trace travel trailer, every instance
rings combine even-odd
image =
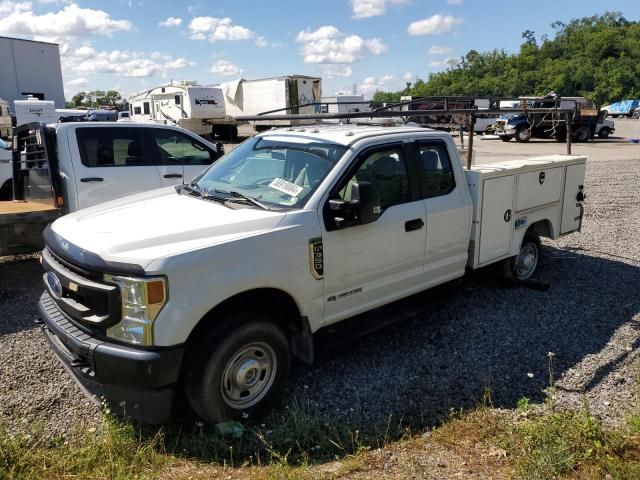
[[[293,114],[320,113],[320,102],[322,98],[320,78],[300,75],[287,76],[253,80],[238,79],[234,81],[221,84],[224,97],[226,113],[233,117],[251,115],[256,115],[266,112],[279,110],[273,114]],[[265,119],[265,121],[252,122],[256,130],[261,131],[277,126],[290,126],[305,121],[291,120],[271,120]],[[308,107],[298,108],[298,105],[316,104]]]
[[[51,100],[40,100],[34,97],[30,97],[24,100],[15,100],[14,103],[16,119],[16,125],[21,125],[34,122],[44,122],[48,124],[58,122],[60,116],[57,112],[55,106],[55,102]]]
[[[133,122],[156,123],[168,125],[177,125],[199,135],[218,134],[224,134],[232,130],[236,134],[235,122],[226,115],[222,89],[215,86],[202,86],[190,81],[179,81],[156,87],[136,94],[129,98],[130,117]]]

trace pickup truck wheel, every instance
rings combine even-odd
[[[281,391],[288,374],[290,359],[287,338],[281,330],[262,315],[246,312],[229,315],[230,322],[220,319],[220,328],[211,329],[194,344],[185,372],[185,391],[188,401],[195,413],[208,423],[215,423],[227,420],[236,420],[247,415],[255,416],[277,397]],[[229,330],[229,325],[240,325]]]
[[[524,143],[528,142],[531,138],[531,130],[528,126],[523,128],[518,128],[520,129],[516,130],[515,137],[516,141],[520,143]]]
[[[541,264],[541,246],[539,236],[534,232],[526,232],[518,255],[508,258],[503,261],[504,273],[504,277],[511,282],[517,284],[521,284],[527,282],[535,273]]]

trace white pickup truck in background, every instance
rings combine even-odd
[[[17,127],[14,133],[13,153],[15,161],[2,163],[3,172],[13,184],[12,195],[17,201],[0,201],[0,255],[42,247],[42,232],[45,226],[58,216],[107,201],[152,189],[188,183],[222,155],[222,144],[215,145],[190,132],[179,127],[127,122],[79,122],[53,124],[33,123]],[[6,152],[11,159],[11,152]]]
[[[58,219],[44,232],[46,247],[42,255],[46,288],[38,304],[44,332],[57,356],[87,392],[106,400],[114,411],[150,424],[169,420],[176,393],[184,392],[191,408],[208,423],[257,413],[283,389],[292,355],[310,363],[313,359],[313,334],[334,323],[464,275],[466,267],[474,269],[501,262],[507,277],[518,283],[529,282],[541,260],[540,235],[554,239],[581,228],[585,156],[554,156],[477,166],[465,171],[450,134],[413,127],[371,127],[343,125],[271,130],[246,141],[209,168],[191,184],[156,190],[75,212]]]

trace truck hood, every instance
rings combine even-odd
[[[286,214],[253,208],[231,208],[215,202],[177,193],[175,186],[140,194],[101,204],[66,215],[53,223],[51,229],[59,244],[71,245],[68,251],[79,251],[96,255],[106,262],[139,266],[144,269],[153,260],[261,233],[276,227]]]

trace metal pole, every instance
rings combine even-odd
[[[461,122],[459,125],[459,136],[461,147],[461,149],[464,149],[464,138],[463,134],[464,126]]]
[[[467,116],[469,136],[468,144],[467,157],[467,169],[471,169],[472,165],[473,155],[473,147],[475,119],[475,115],[476,114],[472,113]]]
[[[566,133],[567,155],[571,155],[572,153],[572,137],[571,120],[571,116],[569,112],[568,111],[565,115]]]

